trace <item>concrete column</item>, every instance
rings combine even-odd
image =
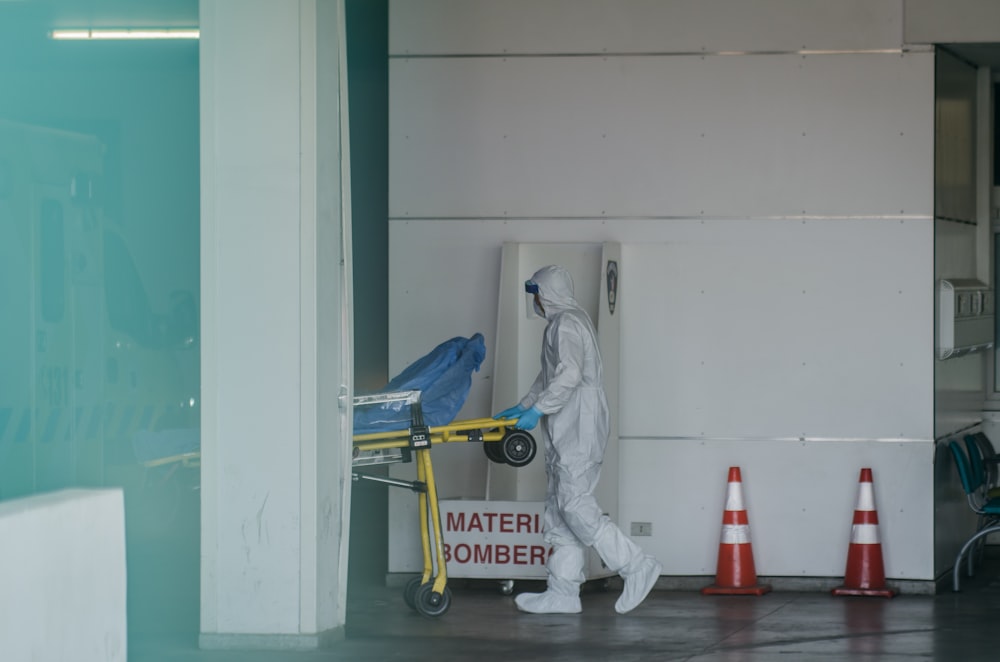
[[[351,362],[350,229],[348,160],[343,0],[203,0],[200,4],[201,50],[201,172],[202,404],[202,510],[201,645],[205,648],[314,648],[341,637],[344,622],[350,483],[349,409],[339,408],[339,396],[349,403]]]

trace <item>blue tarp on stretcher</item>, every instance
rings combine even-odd
[[[427,354],[410,365],[378,392],[385,393],[414,390],[421,390],[421,403],[424,423],[431,427],[447,425],[452,421],[464,404],[471,387],[471,374],[478,370],[486,354],[483,334],[477,333],[470,338],[456,337],[442,343]],[[391,402],[382,404],[356,407],[354,411],[354,434],[361,434],[408,429],[411,419],[410,406],[402,402]]]
[[[383,393],[416,390],[421,391],[421,404],[425,424],[432,427],[446,425],[452,422],[465,402],[471,387],[471,374],[478,370],[486,354],[483,336],[478,333],[469,338],[456,337],[442,343],[425,356],[414,362],[378,392]],[[182,454],[200,452],[200,428],[140,431],[132,441],[137,460],[142,463]],[[401,401],[383,404],[356,407],[354,411],[354,434],[406,430],[411,422],[410,406]]]

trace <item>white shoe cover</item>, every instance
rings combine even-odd
[[[647,556],[636,570],[622,575],[624,580],[624,590],[615,605],[615,610],[620,614],[628,613],[643,602],[655,584],[662,571],[662,565],[653,557]]]
[[[574,614],[582,611],[581,600],[577,597],[560,595],[549,591],[541,593],[523,593],[515,596],[515,604],[520,611],[537,614],[556,613]]]

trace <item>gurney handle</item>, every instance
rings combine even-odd
[[[427,488],[426,483],[421,481],[409,481],[365,474],[352,473],[352,478],[354,481],[361,480],[367,480],[388,485],[406,488],[419,493],[426,492]]]

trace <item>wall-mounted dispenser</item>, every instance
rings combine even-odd
[[[991,348],[994,341],[994,293],[986,284],[974,279],[943,279],[939,281],[936,293],[937,305],[937,357],[942,360],[952,358],[966,354]]]

